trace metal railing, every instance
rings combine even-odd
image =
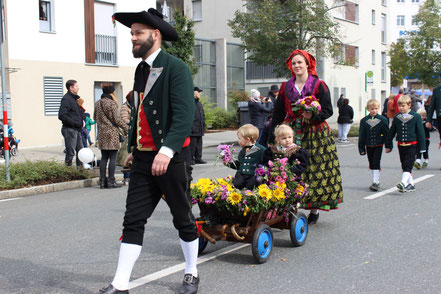
[[[95,62],[101,64],[109,64],[113,65],[117,64],[117,53],[116,36],[96,34],[95,37]]]
[[[246,70],[247,68],[246,75],[246,79],[263,79],[274,78],[278,78],[277,74],[272,71],[276,68],[272,65],[261,66],[263,65],[258,65],[254,62],[247,61],[246,64]]]

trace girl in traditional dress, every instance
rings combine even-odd
[[[282,123],[288,123],[295,131],[296,138],[295,143],[303,147],[310,155],[310,161],[306,171],[302,176],[303,181],[309,185],[309,195],[303,198],[302,207],[311,210],[307,220],[311,224],[316,223],[319,217],[318,209],[327,211],[338,208],[338,204],[343,202],[342,182],[335,142],[330,129],[326,121],[333,113],[330,94],[327,85],[317,77],[315,57],[303,50],[294,50],[285,62],[293,75],[288,82],[282,83],[277,101],[274,110],[272,125],[272,129]],[[293,105],[298,99],[302,99],[309,96],[314,96],[321,105],[321,111],[317,113],[306,111],[292,111]],[[272,134],[269,141],[274,142],[274,135]]]

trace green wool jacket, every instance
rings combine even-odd
[[[264,155],[267,148],[257,143],[256,143],[251,147],[246,147],[242,148],[238,155],[238,159],[234,161],[234,164],[229,164],[229,168],[237,169],[237,173],[248,175],[255,175],[255,168],[260,164],[264,164]]]
[[[410,115],[406,120],[400,112],[394,116],[392,124],[387,136],[385,144],[386,148],[393,150],[392,149],[393,146],[392,141],[396,134],[396,141],[408,142],[417,141],[419,151],[425,151],[426,147],[425,142],[425,133],[421,117],[419,114],[411,110],[408,114]]]
[[[358,145],[360,154],[366,153],[366,146],[376,146],[383,145],[385,141],[389,129],[388,124],[388,120],[383,116],[378,114],[373,118],[369,115],[361,119],[360,123],[359,134],[359,141]]]
[[[153,63],[144,91],[144,98],[142,103],[155,145],[158,150],[164,145],[179,153],[186,139],[190,134],[193,121],[195,108],[192,76],[186,64],[181,60],[161,50]],[[131,106],[132,109],[128,135],[128,147],[130,153],[136,147],[137,123],[139,97],[134,94]]]
[[[427,115],[427,121],[431,123],[432,119],[434,111],[435,111],[437,119],[439,117],[441,117],[441,86],[437,86],[439,87],[434,88],[433,93],[431,100],[431,101]]]

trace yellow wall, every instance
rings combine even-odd
[[[99,81],[120,82],[122,86],[122,92],[123,98],[132,89],[135,67],[128,66],[124,67],[91,66],[83,64],[73,63],[46,62],[23,60],[10,60],[9,67],[20,68],[17,72],[10,74],[11,113],[15,136],[21,140],[20,147],[32,147],[64,144],[63,138],[61,134],[61,121],[58,120],[58,116],[45,116],[44,111],[43,76],[49,76],[62,77],[64,85],[68,79],[77,79],[80,89],[78,94],[85,100],[84,106],[86,110],[93,118],[94,98],[94,82]],[[63,84],[63,93],[67,92]]]

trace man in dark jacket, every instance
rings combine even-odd
[[[82,143],[81,134],[85,118],[84,112],[77,103],[79,86],[76,80],[68,80],[66,83],[67,93],[63,96],[59,110],[58,117],[62,122],[62,127],[61,132],[64,138],[66,151],[65,159],[65,163],[67,166],[71,166],[73,157],[76,153],[76,163],[77,167],[81,166],[78,156],[78,151],[83,147]]]
[[[260,97],[260,92],[255,89],[251,89],[251,96],[248,102],[248,106],[250,119],[250,123],[259,129],[259,140],[267,120],[268,115],[272,112],[273,108],[273,104],[269,98],[265,97]]]
[[[274,104],[272,105],[275,105],[277,98],[279,94],[279,87],[276,85],[272,85],[268,94],[268,98],[270,98],[272,103]]]
[[[203,90],[199,89],[198,87],[194,87],[195,109],[195,114],[190,137],[190,148],[191,154],[192,164],[206,164],[207,162],[202,159],[202,136],[204,135],[205,125],[205,116],[203,107],[200,101],[200,94]]]

